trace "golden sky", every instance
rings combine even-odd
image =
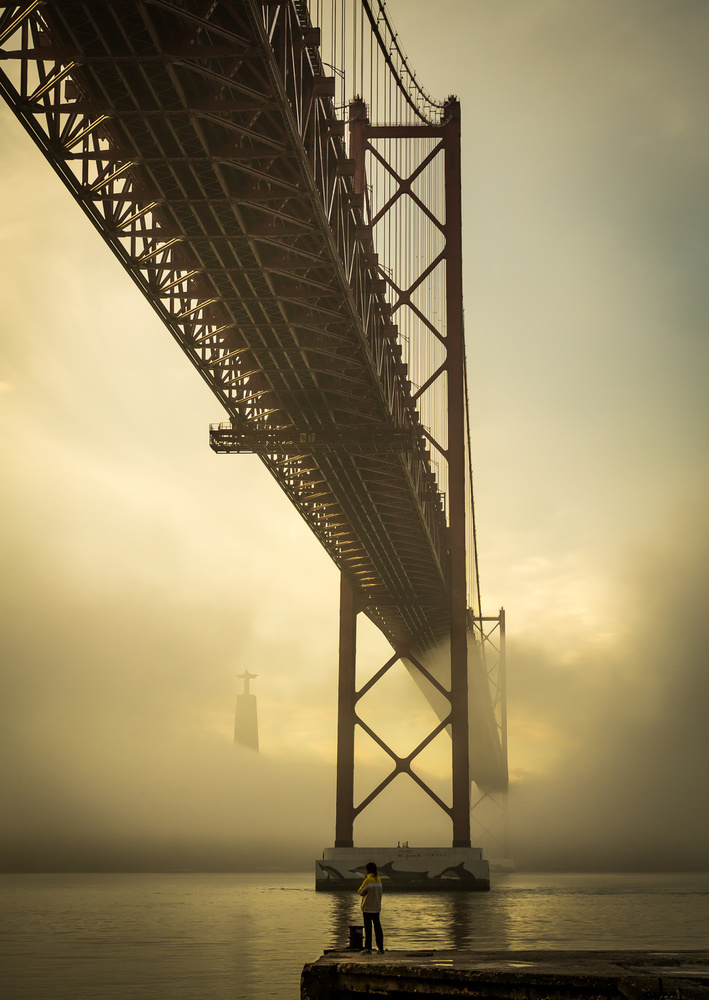
[[[509,703],[514,852],[522,865],[669,867],[706,864],[707,774],[707,403],[709,216],[708,6],[695,0],[440,0],[434,20],[424,0],[389,0],[388,8],[416,72],[434,96],[458,95],[463,112],[466,311],[483,610],[507,609],[510,642]],[[0,716],[7,746],[1,765],[7,844],[36,843],[34,856],[52,858],[70,842],[117,857],[170,841],[178,855],[191,843],[254,845],[292,842],[306,858],[333,840],[338,573],[255,458],[214,456],[208,447],[207,424],[222,417],[217,404],[8,111],[0,107],[0,253],[3,262],[0,349],[2,611]],[[256,763],[231,746],[237,672],[257,672],[262,754]],[[392,806],[361,826],[356,839],[420,840],[441,830],[426,804],[404,821]],[[418,724],[422,706],[401,680],[386,693],[407,728]],[[387,657],[378,637],[363,627],[363,647],[377,665]]]

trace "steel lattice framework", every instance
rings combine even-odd
[[[293,5],[239,3],[105,3],[11,4],[0,19],[0,39],[11,36],[17,47],[4,49],[4,59],[18,61],[2,82],[4,95],[229,414],[229,426],[213,430],[214,447],[257,452],[335,561],[368,596],[367,614],[391,637],[401,641],[429,620],[440,633],[446,630],[447,555],[442,504],[402,362],[369,233],[353,200],[353,163],[345,157],[341,125],[333,110],[334,79],[321,74],[314,33],[302,24]]]
[[[440,116],[432,123],[403,91],[420,122],[401,131],[369,126],[362,101],[351,106],[349,144],[335,103],[336,81],[320,58],[320,29],[312,25],[305,0],[28,0],[0,4],[0,92],[223,406],[229,420],[211,427],[211,446],[219,452],[257,452],[342,572],[348,631],[361,610],[383,631],[400,658],[406,658],[451,705],[433,734],[453,725],[453,809],[436,799],[453,818],[455,840],[469,843],[469,783],[467,733],[467,660],[462,303],[460,252],[460,128],[458,103],[426,107]],[[374,229],[405,193],[434,223],[442,245],[421,275],[401,284],[378,258]],[[378,138],[425,135],[429,157],[407,177],[387,168],[398,188],[377,212],[367,194],[365,155],[386,165]],[[407,309],[430,328],[440,343],[436,362],[413,387],[393,312]],[[457,181],[457,201],[446,200],[444,217],[437,218],[416,192],[418,178],[439,153]],[[436,330],[417,305],[418,286],[439,266],[447,268],[449,300],[445,329]],[[436,383],[446,383],[451,415],[444,441],[422,425],[418,401]],[[449,688],[427,671],[424,654],[442,639],[451,639],[451,675]],[[357,698],[352,686],[346,724],[354,727]],[[446,462],[445,480],[438,476],[430,449]],[[350,791],[343,824],[350,829],[354,814]],[[410,758],[395,765],[411,774]],[[362,5],[376,29],[372,7]]]

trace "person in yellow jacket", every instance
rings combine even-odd
[[[364,920],[365,932],[365,943],[361,954],[372,954],[372,931],[373,927],[378,953],[384,953],[383,934],[380,919],[380,915],[382,895],[382,882],[377,873],[376,863],[370,862],[365,865],[366,876],[358,891],[361,898],[361,906]]]

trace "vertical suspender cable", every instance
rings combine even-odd
[[[476,530],[475,507],[473,485],[472,458],[470,424],[469,396],[467,370],[467,361],[464,356],[463,363],[463,368],[465,399],[465,410],[467,433],[467,453],[470,499],[470,512],[473,541],[473,552],[475,583],[476,592],[474,596],[477,600],[477,615],[482,618],[480,585]]]

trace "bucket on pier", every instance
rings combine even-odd
[[[349,930],[349,944],[348,946],[349,950],[354,950],[359,951],[363,949],[363,933],[364,929],[363,926],[355,925],[350,925]]]

